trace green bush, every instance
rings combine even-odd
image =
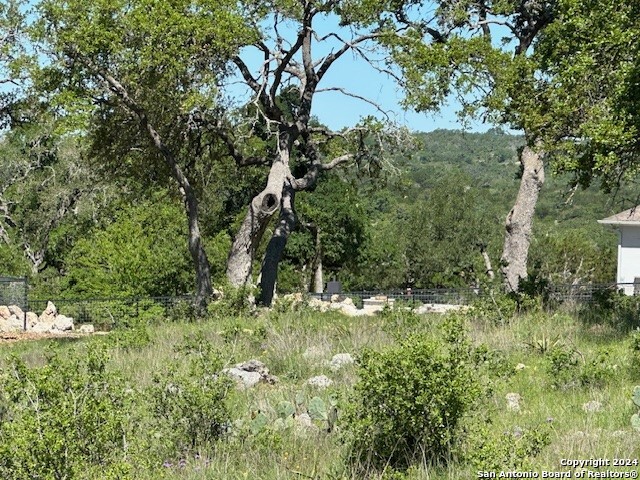
[[[45,366],[30,369],[22,360],[12,357],[6,370],[2,372],[3,395],[2,418],[0,424],[0,477],[10,479],[48,479],[97,478],[98,471],[100,478],[132,478],[127,460],[129,436],[134,426],[131,415],[132,396],[118,376],[106,371],[107,356],[104,348],[89,348],[86,356],[73,354],[65,360],[54,354]]]
[[[589,386],[600,387],[614,377],[617,367],[611,364],[609,360],[608,352],[604,351],[599,351],[592,357],[587,359],[574,349],[567,347],[561,347],[550,350],[547,368],[547,372],[551,379],[551,385],[555,388],[565,389],[575,387],[582,387]]]
[[[167,372],[156,375],[153,379],[153,384],[149,391],[155,426],[163,441],[168,454],[177,455],[205,446],[218,439],[226,430],[229,423],[229,415],[225,400],[233,382],[225,376],[219,374],[223,360],[201,333],[191,336],[187,336],[182,344],[176,347],[176,360]],[[186,359],[186,368],[181,370],[180,363]]]
[[[457,440],[459,422],[470,410],[481,392],[473,367],[472,352],[459,319],[452,317],[446,323],[445,342],[437,342],[421,336],[413,336],[380,352],[369,350],[364,351],[359,361],[359,379],[345,414],[344,427],[350,452],[349,460],[352,467],[358,474],[374,471],[380,471],[388,467],[401,471],[420,461],[439,461],[448,459],[451,447]]]
[[[498,432],[483,418],[472,427],[468,440],[462,453],[462,457],[473,466],[474,470],[483,471],[527,470],[531,468],[531,458],[539,454],[544,447],[550,443],[550,428],[548,424],[544,424],[528,428],[515,427],[510,431]]]

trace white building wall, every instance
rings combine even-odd
[[[618,264],[617,283],[633,283],[636,277],[640,277],[640,226],[620,226],[620,237],[618,251]],[[626,294],[633,295],[634,286],[628,285],[624,287]]]

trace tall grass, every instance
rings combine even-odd
[[[334,354],[347,352],[356,357],[364,349],[381,349],[417,332],[438,339],[441,315],[399,318],[388,315],[350,318],[336,313],[319,313],[302,309],[296,312],[274,311],[242,316],[219,316],[207,322],[160,322],[142,327],[149,339],[112,341],[108,335],[71,341],[51,340],[0,345],[3,367],[9,354],[22,358],[28,365],[37,366],[47,363],[47,348],[69,355],[91,342],[106,342],[110,357],[108,367],[141,391],[153,384],[154,375],[184,361],[175,347],[197,333],[214,347],[225,366],[251,359],[261,360],[279,380],[275,385],[260,384],[250,389],[232,389],[226,400],[230,418],[228,432],[219,440],[171,457],[137,462],[134,478],[203,479],[354,479],[345,462],[348,457],[339,422],[329,433],[325,420],[314,420],[312,427],[304,427],[294,418],[279,422],[279,405],[286,401],[296,406],[296,417],[308,411],[311,398],[337,398],[340,412],[351,395],[359,374],[357,364],[333,372],[328,363]],[[483,419],[487,441],[499,442],[508,431],[545,428],[549,435],[548,445],[525,462],[531,470],[567,470],[559,465],[563,458],[640,458],[640,433],[631,429],[630,418],[634,411],[630,398],[634,384],[640,383],[638,357],[631,350],[628,328],[618,328],[614,322],[585,321],[580,313],[556,311],[520,314],[504,322],[494,322],[479,315],[467,315],[466,326],[474,346],[485,345],[495,362],[494,370],[508,372],[483,381],[491,382],[491,394],[481,402],[477,413],[464,421],[471,432],[474,420]],[[596,383],[556,388],[548,369],[552,350],[561,348],[574,350],[582,369],[601,352],[607,352],[605,374]],[[476,467],[457,450],[447,464],[417,464],[404,474],[378,473],[376,478],[440,479],[476,478]],[[322,390],[306,385],[307,378],[322,374],[334,381],[328,389]],[[507,409],[505,394],[518,393],[522,398],[518,412]],[[601,405],[599,411],[585,412],[584,404],[596,401]],[[258,417],[267,419],[261,427],[252,422]]]

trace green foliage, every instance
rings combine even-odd
[[[353,267],[358,260],[360,248],[364,240],[364,231],[366,222],[364,211],[364,203],[354,186],[336,175],[327,175],[312,192],[301,192],[297,197],[297,212],[302,223],[310,222],[314,224],[318,232],[322,258],[324,267],[330,272],[343,266]],[[310,262],[315,254],[316,240],[308,231],[305,245],[298,245],[297,235],[292,235],[288,249],[288,254],[293,258]],[[304,254],[299,256],[298,251]]]
[[[222,288],[223,295],[219,300],[210,303],[207,307],[207,314],[210,318],[217,319],[223,319],[231,317],[236,317],[249,314],[253,307],[251,298],[254,298],[255,290],[252,286],[234,287],[226,283]]]
[[[549,357],[547,368],[547,372],[551,378],[551,384],[556,388],[566,388],[579,385],[578,375],[579,369],[579,359],[576,352],[569,348],[559,348],[551,351]]]
[[[210,444],[221,437],[226,431],[229,424],[229,415],[226,400],[229,391],[232,386],[232,380],[219,373],[223,364],[220,355],[200,332],[191,336],[186,336],[183,342],[175,348],[175,363],[166,371],[155,375],[149,393],[156,430],[163,437],[162,445],[168,455],[178,456]],[[187,364],[181,369],[182,363]]]
[[[569,347],[563,346],[551,350],[548,355],[547,372],[551,379],[550,383],[555,388],[565,389],[569,388],[590,386],[597,387],[601,387],[615,377],[618,366],[611,364],[607,351],[599,351],[591,358],[587,359],[576,350]]]
[[[531,468],[531,459],[539,454],[543,448],[551,442],[549,426],[545,424],[527,428],[515,427],[511,430],[496,435],[495,426],[484,423],[483,425],[477,424],[472,427],[469,437],[468,442],[462,452],[462,456],[473,465],[475,470],[489,472],[519,470],[527,470]]]
[[[155,200],[124,208],[116,214],[112,222],[103,229],[93,231],[91,235],[78,240],[66,259],[68,273],[66,295],[80,297],[160,296],[170,294],[184,294],[191,290],[193,283],[188,252],[184,239],[186,235],[182,212],[179,206],[162,198],[161,193]]]
[[[104,339],[104,343],[111,348],[117,348],[124,351],[131,350],[138,350],[146,347],[151,344],[151,338],[147,329],[143,322],[136,322],[135,325],[120,326],[122,327],[110,331],[108,336]]]
[[[620,291],[614,288],[607,288],[593,292],[594,304],[584,308],[583,316],[587,322],[598,323],[605,323],[625,331],[638,328],[640,313],[640,297],[627,295]]]
[[[508,295],[501,292],[497,292],[489,287],[488,291],[473,302],[468,313],[469,318],[482,319],[494,325],[504,325],[510,322],[518,311],[518,304],[513,295]]]
[[[409,337],[395,346],[388,347],[381,351],[364,350],[359,361],[359,378],[342,424],[346,432],[350,451],[349,461],[356,472],[382,471],[386,466],[402,470],[425,457],[427,461],[446,460],[459,435],[458,425],[462,418],[470,412],[481,391],[471,361],[471,351],[459,319],[448,319],[443,342],[438,342],[418,336]]]
[[[104,349],[92,347],[83,354],[75,354],[65,359],[58,355],[51,356],[45,366],[30,368],[19,359],[13,358],[3,373],[3,408],[0,429],[0,473],[3,478],[23,479],[32,478],[62,479],[71,478],[93,478],[96,474],[103,478],[135,478],[127,461],[128,442],[135,429],[135,419],[131,413],[132,395],[118,376],[108,371],[106,365],[108,358]]]
[[[552,350],[559,348],[563,348],[565,345],[561,338],[558,336],[553,337],[547,334],[543,333],[539,336],[534,336],[531,341],[525,343],[527,346],[537,353],[543,355],[548,353]]]
[[[419,325],[424,322],[423,318],[412,310],[404,308],[397,300],[392,309],[386,305],[380,315],[382,323],[382,329],[398,341],[407,335],[414,332]]]
[[[576,228],[560,229],[556,226],[543,228],[534,240],[529,261],[539,277],[544,278],[552,284],[561,284],[566,285],[595,283],[593,284],[610,283],[615,279],[615,253],[614,233],[606,230],[594,222],[590,226],[586,225]]]

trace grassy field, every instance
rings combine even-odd
[[[21,358],[33,371],[41,371],[55,353],[63,366],[69,359],[83,358],[98,345],[105,351],[105,385],[126,390],[131,398],[112,407],[126,413],[121,429],[128,438],[107,460],[92,460],[93,466],[76,470],[66,478],[279,479],[337,479],[360,478],[366,475],[349,468],[349,440],[345,432],[342,413],[353,400],[354,386],[360,377],[358,362],[335,369],[328,363],[336,353],[349,353],[357,359],[365,349],[383,351],[416,334],[441,343],[443,316],[388,312],[378,316],[349,318],[336,313],[319,313],[302,308],[297,311],[274,310],[239,316],[219,315],[199,323],[151,321],[102,337],[71,340],[50,340],[0,345],[5,386],[3,415],[11,415],[11,404],[34,402],[32,385],[24,388],[12,399],[6,381],[20,375],[12,358]],[[460,439],[446,459],[419,462],[402,474],[389,469],[368,472],[370,478],[467,479],[504,471],[535,472],[542,478],[542,471],[575,473],[563,460],[605,459],[611,461],[610,467],[583,467],[591,471],[637,472],[638,466],[613,466],[614,459],[640,459],[640,433],[631,427],[630,417],[639,409],[631,401],[633,386],[640,383],[640,356],[634,331],[611,315],[598,316],[597,311],[537,311],[504,319],[487,312],[465,314],[461,319],[476,356],[479,382],[483,392],[458,425]],[[212,371],[251,359],[260,359],[279,381],[246,389],[223,385],[226,420],[221,438],[179,443],[168,441],[186,422],[199,423],[190,408],[206,407],[208,387],[184,401],[191,403],[178,412],[157,400],[176,385],[186,385],[200,375],[218,378]],[[334,382],[324,390],[307,384],[308,378],[324,374]],[[317,411],[318,404],[329,411],[334,404],[339,415],[335,426]],[[50,382],[50,378],[74,374],[62,368],[30,382]],[[314,413],[311,427],[303,425],[295,418],[306,412]],[[26,428],[10,437],[5,428],[2,442],[31,435]],[[0,447],[0,464],[13,451],[6,445]],[[518,394],[517,407],[508,408],[507,394]],[[102,466],[115,460],[124,466],[110,470]],[[36,389],[42,397],[53,387],[48,383],[46,388]],[[73,412],[84,397],[75,394]],[[28,468],[14,478],[29,478]],[[65,478],[62,472],[41,478]]]

